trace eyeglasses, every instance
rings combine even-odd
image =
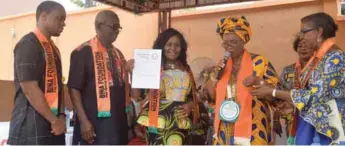
[[[312,28],[308,29],[301,29],[300,32],[302,34],[304,34],[311,31],[315,30],[317,28]]]
[[[299,38],[302,39],[306,33],[307,33],[316,29],[316,26],[315,28],[305,29],[301,29],[299,33],[298,34]]]
[[[117,32],[121,32],[122,28],[121,26],[118,26],[118,24],[112,24],[114,25],[107,24],[105,24],[113,30]]]

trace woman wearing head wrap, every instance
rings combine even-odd
[[[252,87],[265,83],[275,87],[277,86],[279,79],[272,65],[267,59],[260,55],[250,53],[243,47],[250,39],[252,34],[250,26],[245,17],[241,17],[232,17],[222,18],[217,25],[217,33],[219,33],[223,41],[222,46],[228,54],[231,54],[229,59],[222,60],[210,75],[207,87],[211,97],[215,98],[216,103],[215,110],[215,119],[214,126],[215,130],[214,139],[215,137],[214,144],[227,145],[239,144],[248,145],[266,145],[272,143],[271,133],[270,104],[274,101],[259,100],[251,95],[250,91]]]

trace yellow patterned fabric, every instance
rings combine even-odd
[[[164,99],[170,101],[180,101],[185,102],[189,93],[190,93],[191,89],[191,85],[190,83],[191,81],[189,77],[188,73],[178,70],[168,70],[164,71],[160,87],[161,91],[161,93],[165,93],[163,94],[161,94],[161,99]]]
[[[178,108],[187,102],[192,100],[192,80],[189,75],[185,72],[177,69],[174,70],[164,70],[160,86],[161,94],[161,98],[159,107],[158,126],[159,127],[155,128],[149,127],[149,118],[148,113],[149,107],[147,103],[137,121],[137,123],[143,126],[147,127],[146,139],[148,145],[185,145],[187,141],[188,134],[192,128],[193,122],[191,116],[183,119],[178,118],[180,113]]]
[[[271,130],[272,130],[271,124],[270,111],[268,107],[269,103],[265,101],[259,100],[257,98],[253,98],[252,103],[252,128],[251,145],[266,145],[271,144],[272,140]],[[266,81],[274,86],[278,85],[279,80],[278,76],[271,63],[267,59],[260,55],[252,54],[251,53],[254,67],[253,75],[254,75]],[[220,125],[219,136],[215,139],[214,144],[217,145],[233,145],[237,143],[234,137],[233,138],[234,132],[234,124],[223,121],[221,121]]]
[[[177,70],[168,70],[164,71],[160,86],[161,93],[161,99],[159,107],[158,128],[163,129],[170,129],[175,126],[176,128],[183,129],[190,129],[192,124],[192,120],[188,118],[184,119],[177,119],[178,112],[179,106],[186,103],[189,95],[191,91],[191,81],[187,73],[183,71],[175,69]],[[140,124],[144,126],[148,126],[149,117],[148,116],[148,106],[145,106],[142,112],[137,121]]]
[[[217,33],[218,33],[222,36],[227,33],[233,32],[237,35],[246,43],[249,41],[252,35],[252,31],[249,23],[244,16],[240,16],[242,17],[228,17],[220,19],[218,23],[217,24]]]

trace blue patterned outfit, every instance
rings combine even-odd
[[[334,143],[339,143],[340,141],[344,141],[344,123],[345,119],[344,114],[345,105],[344,107],[345,77],[345,53],[335,45],[333,45],[331,50],[328,51],[311,73],[305,88],[299,89],[292,89],[291,92],[292,100],[299,112],[296,137],[295,142],[296,145],[309,145],[315,142],[315,138],[317,138],[319,143],[323,145],[328,145]],[[301,76],[301,80],[305,79],[308,72],[304,72]],[[307,70],[312,66],[307,66]]]

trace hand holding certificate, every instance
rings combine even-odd
[[[160,87],[160,81],[161,61],[162,52],[161,50],[147,49],[134,49],[134,61],[135,59],[134,67],[132,75],[132,88],[151,89],[159,89]]]

